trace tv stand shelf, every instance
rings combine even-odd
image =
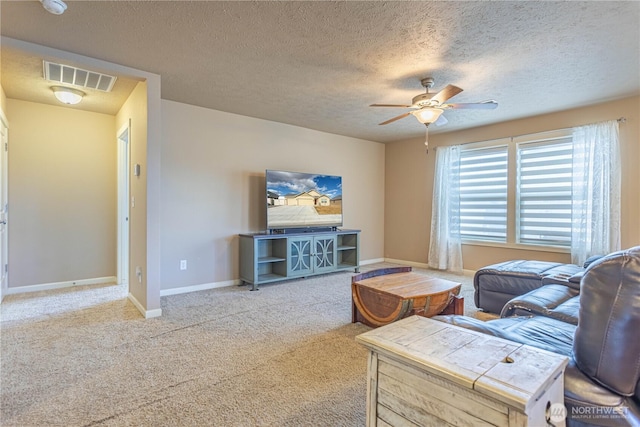
[[[286,258],[274,257],[262,257],[258,258],[258,263],[264,263],[275,262],[286,261]]]
[[[245,283],[252,284],[252,290],[257,290],[260,284],[353,269],[355,273],[359,272],[359,242],[360,230],[336,230],[305,232],[297,232],[282,234],[257,233],[253,234],[240,234],[240,279]]]

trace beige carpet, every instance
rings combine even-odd
[[[0,370],[1,388],[0,425],[9,426],[365,426],[366,351],[353,340],[355,336],[368,330],[366,326],[351,323],[350,280],[352,273],[337,273],[317,277],[262,286],[259,292],[250,292],[246,286],[229,287],[161,298],[163,317],[145,320],[126,298],[126,290],[117,286],[94,286],[10,296],[1,304],[1,359]],[[428,273],[462,281],[466,313],[474,315],[472,277]],[[374,264],[362,270],[377,268],[390,264]]]

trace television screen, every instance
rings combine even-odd
[[[282,171],[266,170],[267,229],[301,228],[318,227],[333,227],[342,226],[342,178],[338,176]]]

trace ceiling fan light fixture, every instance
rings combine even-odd
[[[85,95],[85,93],[81,91],[74,89],[66,87],[60,86],[52,86],[51,88],[54,93],[55,97],[61,102],[65,104],[71,105],[78,104],[82,99]]]
[[[438,108],[425,108],[413,111],[410,113],[415,116],[419,122],[425,124],[429,124],[435,122],[440,116],[443,112],[443,110]]]
[[[44,8],[49,12],[56,15],[61,15],[68,8],[64,1],[60,0],[40,0]]]

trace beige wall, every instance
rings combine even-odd
[[[383,258],[384,190],[384,145],[366,141],[162,100],[162,192],[161,207],[162,289],[231,281],[239,278],[239,233],[256,232],[265,229],[266,203],[264,174],[266,169],[288,170],[339,175],[343,177],[343,194],[344,228],[361,228],[361,260]],[[180,272],[178,263],[182,259],[188,260],[188,269]]]
[[[142,165],[144,176],[138,181],[132,183],[134,193],[140,196],[141,208],[134,213],[134,220],[143,226],[132,229],[132,263],[141,264],[143,283],[138,287],[134,287],[130,290],[137,307],[147,318],[161,315],[160,302],[160,176],[161,127],[160,76],[147,72],[68,52],[16,40],[3,38],[3,43],[9,42],[15,48],[42,57],[54,58],[58,61],[80,65],[89,69],[96,69],[136,79],[144,83],[138,85],[118,115],[121,122],[125,116],[135,120],[131,136],[135,143],[140,143],[134,149],[131,160]],[[115,145],[115,133],[119,129],[113,116],[113,127],[108,133]],[[31,125],[24,121],[26,127]],[[135,267],[129,271],[135,272]]]
[[[125,126],[130,120],[131,126],[129,138],[130,156],[130,165],[140,164],[142,173],[136,177],[130,171],[130,197],[135,199],[135,206],[130,208],[129,222],[130,232],[129,257],[130,257],[128,283],[129,281],[129,291],[143,306],[147,308],[147,276],[146,272],[147,254],[146,240],[147,236],[147,161],[147,90],[145,82],[140,82],[129,97],[116,116],[114,134]],[[136,275],[136,267],[140,267],[142,272],[141,284]]]
[[[9,288],[114,276],[116,272],[116,164],[115,121],[113,116],[16,100],[8,98],[6,113],[11,125],[11,146],[9,154],[9,190],[10,222],[9,245]]]
[[[158,101],[162,108],[161,145],[157,163],[158,209],[147,209],[148,116],[146,83],[141,83],[116,117],[3,98],[11,125],[10,194],[12,221],[10,240],[10,287],[116,275],[116,157],[115,132],[131,117],[132,164],[142,164],[141,178],[132,178],[131,193],[136,199],[136,207],[131,213],[131,245],[130,292],[144,306],[149,307],[149,298],[157,299],[156,290],[204,284],[230,282],[238,278],[238,233],[264,230],[264,170],[268,168],[343,175],[345,227],[363,229],[361,260],[387,258],[422,263],[427,263],[434,157],[434,151],[426,155],[422,138],[384,145],[172,102]],[[464,131],[431,135],[431,147],[506,137],[574,126],[623,116],[627,118],[621,129],[623,168],[622,247],[640,244],[640,190],[639,97]],[[568,261],[568,254],[465,245],[463,249],[466,270],[496,262],[516,258]],[[159,262],[148,261],[150,215],[158,215],[156,248]],[[160,265],[152,288],[148,286],[145,267]],[[139,286],[134,270],[138,264],[143,268],[143,284]],[[188,271],[179,271],[180,259],[188,260]],[[87,182],[97,190],[82,191]],[[53,257],[63,248],[63,258]]]
[[[430,147],[434,148],[440,145],[454,145],[566,128],[622,117],[627,117],[627,122],[620,124],[622,167],[622,216],[621,231],[623,248],[640,244],[640,157],[640,96],[597,105],[461,131],[430,135]],[[420,138],[387,144],[385,156],[386,171],[385,186],[385,257],[426,264],[429,242],[435,149],[425,154],[424,140]],[[545,252],[505,248],[463,245],[464,269],[475,270],[486,265],[510,259],[532,259],[569,262],[569,255],[565,253]],[[446,114],[465,114],[460,111],[453,111]],[[406,203],[409,198],[412,202]]]

